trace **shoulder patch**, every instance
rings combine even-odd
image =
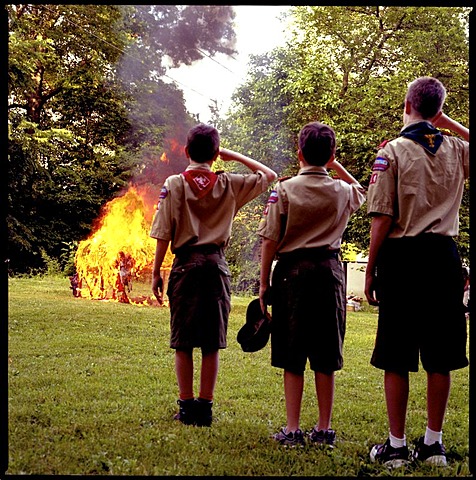
[[[161,189],[159,196],[159,202],[162,199],[166,198],[167,194],[168,196],[168,191],[166,187],[164,185]]]
[[[389,161],[386,159],[382,157],[377,157],[373,165],[372,170],[373,171],[384,171],[388,169],[389,167]]]
[[[272,190],[269,197],[263,213],[264,216],[267,216],[269,211],[270,205],[278,202],[278,195],[276,190]]]
[[[267,202],[269,204],[273,204],[277,202],[278,200],[278,195],[276,190],[272,190],[270,193],[270,195]]]

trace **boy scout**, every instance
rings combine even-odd
[[[307,358],[314,373],[319,415],[318,421],[308,437],[312,443],[334,446],[336,433],[330,428],[334,393],[334,372],[343,367],[342,350],[345,331],[346,300],[344,271],[339,256],[342,237],[350,216],[365,202],[365,190],[335,159],[335,133],[329,126],[318,122],[312,122],[303,127],[298,138],[298,156],[300,168],[297,176],[279,182],[271,194],[258,232],[262,239],[260,294],[261,306],[264,312],[269,298],[272,309],[271,340],[271,365],[284,370],[284,389],[286,406],[287,426],[272,437],[283,445],[295,446],[304,444],[304,436],[300,428],[300,412]],[[341,179],[332,179],[326,169],[334,169]],[[277,260],[273,273],[270,291],[271,265],[276,256]]]
[[[160,274],[161,265],[170,242],[172,252],[175,256],[168,284],[167,294],[169,299],[171,319],[171,334],[170,347],[175,349],[175,366],[179,392],[179,411],[174,418],[185,424],[211,426],[213,397],[218,371],[219,349],[226,348],[227,327],[230,308],[230,274],[224,252],[230,237],[233,218],[242,206],[265,191],[277,176],[275,172],[259,162],[238,153],[219,147],[220,139],[218,131],[210,125],[200,124],[189,130],[185,152],[191,163],[184,172],[167,178],[160,193],[158,208],[153,220],[150,236],[157,239],[151,290],[161,304],[163,299],[163,284]],[[238,161],[253,171],[249,174],[216,173],[211,170],[211,166],[218,156],[225,161]],[[195,399],[193,385],[193,348],[200,348],[202,353],[199,396]]]
[[[442,427],[450,391],[450,371],[468,366],[466,347],[467,336],[465,314],[461,299],[463,290],[462,266],[453,237],[458,234],[458,212],[461,202],[465,180],[469,174],[469,130],[441,112],[447,92],[440,81],[430,77],[420,77],[409,85],[404,103],[403,127],[398,138],[387,143],[378,151],[368,190],[368,212],[372,217],[369,257],[366,273],[365,294],[370,304],[379,306],[379,318],[375,344],[370,364],[384,371],[384,387],[390,431],[386,443],[373,446],[370,454],[371,460],[381,462],[391,467],[405,465],[410,457],[405,434],[406,415],[409,391],[409,372],[418,370],[420,355],[423,369],[427,372],[427,426],[425,434],[417,442],[413,455],[416,460],[438,465],[446,465],[445,447],[442,442]],[[464,139],[443,135],[436,127],[452,130]],[[436,298],[437,302],[427,302],[430,297]]]

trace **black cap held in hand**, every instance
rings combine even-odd
[[[246,322],[239,331],[237,335],[237,340],[244,352],[255,352],[260,350],[265,347],[270,337],[271,317],[268,312],[263,313],[261,309],[259,298],[251,301],[247,308],[246,315]]]

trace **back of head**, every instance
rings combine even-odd
[[[442,83],[437,79],[432,77],[425,76],[418,78],[409,84],[407,92],[406,99],[411,105],[412,109],[419,113],[423,119],[429,119],[435,116],[441,109],[446,97],[446,90]]]
[[[304,158],[308,164],[316,166],[322,166],[326,165],[331,157],[334,153],[336,144],[335,137],[335,133],[333,129],[327,125],[319,122],[311,122],[304,126],[299,133],[298,144]]]
[[[187,143],[188,154],[193,161],[200,163],[204,163],[214,159],[219,150],[220,138],[217,129],[210,125],[200,123],[191,129],[188,134]]]

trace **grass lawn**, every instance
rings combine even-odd
[[[270,366],[270,345],[255,353],[243,353],[235,337],[245,320],[245,310],[251,298],[233,297],[228,336],[228,348],[221,352],[219,374],[214,403],[214,422],[211,428],[187,426],[172,420],[178,393],[174,370],[174,351],[169,348],[169,313],[167,307],[139,306],[108,301],[86,300],[72,296],[68,278],[42,277],[8,279],[8,454],[2,457],[2,472],[12,475],[288,476],[426,476],[471,477],[469,466],[469,368],[453,372],[452,389],[443,431],[448,457],[448,467],[412,466],[391,471],[369,462],[369,452],[372,444],[384,441],[388,433],[383,387],[383,373],[369,364],[377,322],[375,310],[348,312],[343,369],[336,374],[336,390],[332,427],[337,431],[338,443],[334,451],[308,446],[301,449],[285,449],[269,438],[285,424],[285,409],[281,371]],[[426,376],[422,369],[410,377],[410,398],[406,433],[409,443],[424,434],[426,423]],[[318,419],[312,372],[307,369],[301,420],[302,428],[309,431]],[[197,368],[200,353],[196,350]]]

